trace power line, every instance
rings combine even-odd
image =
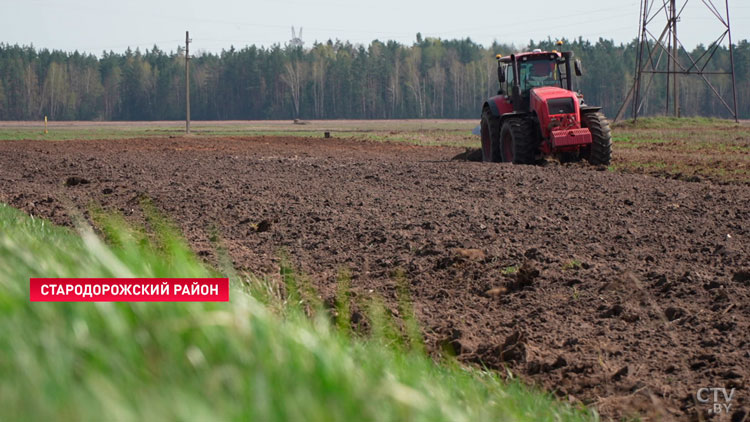
[[[189,36],[189,32],[186,30],[185,47],[185,77],[186,99],[186,134],[190,134],[190,80],[189,65],[190,59],[189,46],[192,41]]]
[[[610,12],[615,11],[612,7],[588,11],[564,16],[542,17],[531,19],[526,19],[512,23],[504,23],[490,27],[467,27],[445,31],[440,31],[441,34],[448,34],[460,32],[465,32],[478,29],[483,30],[495,30],[493,31],[503,30],[507,28],[527,27],[531,24],[541,22],[547,22],[551,20],[560,20],[584,16],[588,16],[599,13],[606,12]],[[622,8],[616,10],[620,10],[615,16],[622,16],[622,10],[628,9],[637,3],[634,2],[629,4]],[[582,22],[577,22],[573,25],[580,25]]]

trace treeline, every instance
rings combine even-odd
[[[255,119],[309,119],[478,118],[482,101],[497,91],[495,54],[509,54],[517,49],[510,45],[496,44],[486,48],[468,39],[458,40],[423,39],[419,34],[414,45],[374,41],[368,47],[340,41],[314,44],[311,48],[273,46],[266,48],[251,46],[238,50],[233,47],[218,54],[201,54],[191,59],[190,81],[192,118],[198,120]],[[167,53],[156,47],[145,51],[105,52],[100,56],[0,44],[0,120],[37,120],[47,116],[54,120],[178,120],[184,118],[185,102],[184,51]],[[584,64],[585,74],[579,85],[589,104],[602,105],[608,115],[614,116],[632,84],[637,43],[618,44],[602,39],[595,43],[578,39],[566,42],[565,48],[575,51]],[[727,111],[698,77],[683,78],[680,95],[683,115],[730,116]],[[741,100],[750,96],[750,44],[745,39],[736,46],[735,55],[741,118],[750,118],[750,103]],[[665,109],[665,77],[655,77],[644,111],[648,114],[663,114]],[[719,48],[707,70],[729,70],[729,48]],[[728,76],[712,76],[712,81],[725,98],[731,100],[731,85]],[[523,48],[555,49],[552,40],[531,43]],[[697,58],[706,49],[700,45],[693,53]]]

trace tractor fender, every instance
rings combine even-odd
[[[531,113],[525,112],[510,112],[504,114],[499,117],[499,122],[501,127],[505,120],[516,117],[529,117]]]
[[[602,108],[603,107],[587,106],[581,106],[580,108],[581,114],[593,112],[597,112],[601,110]]]
[[[493,101],[489,101],[484,104],[483,109],[489,109],[494,120],[498,122],[499,126],[501,127],[504,121],[509,118],[516,117],[527,117],[531,115],[531,113],[525,112],[517,112],[511,111],[506,113],[500,114],[497,113],[497,108],[492,108]]]
[[[513,107],[506,96],[502,95],[498,95],[488,99],[483,106],[490,109],[492,116],[499,117],[505,114],[513,112]]]

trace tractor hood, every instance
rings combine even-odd
[[[574,115],[578,117],[580,113],[580,106],[578,97],[576,93],[568,90],[556,87],[540,87],[531,90],[530,106],[533,111],[535,111],[540,120],[544,122],[548,121],[550,116],[559,115]]]
[[[530,104],[531,108],[536,114],[540,122],[542,134],[545,138],[550,137],[554,128],[576,129],[581,128],[580,123],[580,105],[577,93],[557,87],[539,87],[531,90],[531,95]]]
[[[545,102],[550,99],[563,98],[572,98],[577,101],[577,95],[573,92],[562,88],[556,87],[540,87],[538,88],[533,88],[531,91],[532,98],[536,96],[538,100]]]

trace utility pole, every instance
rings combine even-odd
[[[678,67],[679,59],[678,57],[679,53],[677,32],[678,12],[676,4],[676,0],[671,0],[670,3],[673,29],[672,33],[673,37],[672,41],[673,53],[673,62],[672,69],[674,73],[672,74],[673,80],[674,109],[676,117],[680,117],[679,94],[680,94],[679,89],[678,76],[679,78]]]
[[[186,91],[186,134],[190,134],[190,79],[189,64],[190,58],[189,49],[189,45],[192,40],[189,37],[189,31],[186,31],[186,38],[185,61],[185,69]]]
[[[732,42],[732,38],[731,31],[728,31],[728,36],[730,57],[730,61],[732,69],[732,75],[733,98],[735,114],[735,119],[736,123],[739,123],[739,117],[737,112],[738,106],[737,92],[736,81],[736,75],[734,71],[735,66],[734,53],[734,48]],[[727,18],[726,20],[728,29],[730,26],[729,1],[730,0],[726,0],[726,4]]]

